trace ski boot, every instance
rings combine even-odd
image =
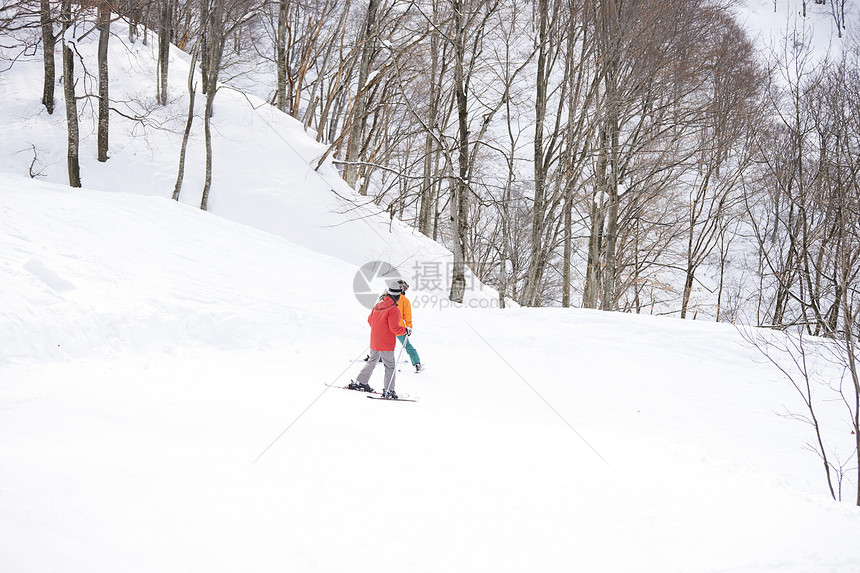
[[[366,383],[360,383],[352,381],[347,385],[347,389],[368,392],[373,393],[375,390]]]

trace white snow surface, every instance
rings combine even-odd
[[[811,0],[742,0],[737,3],[735,12],[739,21],[762,49],[762,55],[766,57],[774,48],[779,54],[785,37],[793,38],[789,45],[799,41],[809,41],[811,57],[818,61],[829,56],[837,59],[845,41],[857,36],[860,19],[856,0],[835,0],[845,6],[846,20],[846,27],[840,39],[830,0],[821,5]],[[803,16],[803,3],[806,3],[806,17]]]
[[[727,325],[563,309],[416,309],[414,343],[430,367],[417,375],[406,364],[398,377],[397,390],[420,398],[416,403],[370,401],[358,393],[326,387],[355,377],[367,348],[366,311],[348,291],[354,268],[276,236],[162,198],[65,188],[3,174],[0,178],[0,272],[2,276],[0,340],[0,567],[4,572],[427,571],[855,572],[860,564],[860,511],[828,500],[818,462],[802,445],[810,438],[804,425],[777,415],[785,409],[801,411],[793,391]]]
[[[9,573],[73,572],[108,573],[279,571],[318,572],[708,572],[855,573],[860,569],[860,510],[829,498],[819,460],[803,446],[813,438],[808,427],[781,414],[804,412],[795,391],[731,326],[573,309],[484,309],[496,294],[474,283],[464,308],[445,307],[438,299],[447,287],[408,272],[416,265],[450,260],[450,252],[369,207],[353,208],[356,197],[327,164],[318,174],[310,167],[324,149],[303,134],[300,126],[258,101],[225,89],[216,99],[216,173],[210,213],[198,210],[202,136],[195,130],[183,200],[171,201],[178,135],[115,117],[112,157],[105,165],[96,162],[90,112],[84,108],[83,190],[64,187],[64,133],[62,100],[52,117],[40,110],[40,61],[24,56],[0,78],[0,473],[0,572]],[[353,295],[356,269],[369,260],[391,260],[414,281],[415,346],[429,367],[418,375],[404,364],[396,388],[418,402],[386,403],[325,385],[346,383],[357,374],[368,346],[367,310]],[[152,46],[127,45],[120,29],[113,41],[117,101],[140,101],[152,88]],[[171,106],[151,112],[160,125],[183,125],[185,56],[177,51],[171,70]],[[824,424],[850,442],[846,423],[834,412]],[[41,178],[27,178],[34,149]],[[77,44],[83,54],[92,53],[92,34]],[[370,382],[381,387],[381,368]]]

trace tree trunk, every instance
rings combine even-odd
[[[462,303],[464,299],[466,283],[465,276],[465,240],[466,234],[463,204],[464,204],[463,196],[468,193],[468,187],[458,179],[454,186],[454,196],[451,202],[451,214],[453,221],[453,255],[452,280],[449,299],[455,302]]]
[[[720,232],[719,249],[720,247],[720,268],[718,289],[717,296],[717,304],[715,322],[721,322],[723,316],[722,309],[723,293],[725,286],[725,277],[728,261],[728,257],[731,240],[726,238],[727,232],[727,228],[722,228]]]
[[[844,340],[848,365],[848,371],[851,377],[853,389],[853,413],[852,420],[853,432],[855,436],[855,455],[860,455],[860,366],[858,366],[856,342],[855,333],[851,330],[857,326],[852,323],[848,306],[843,302],[844,308],[843,317],[843,321],[845,328]],[[857,496],[855,505],[860,506],[860,464],[855,471],[856,471]]]
[[[346,157],[347,164],[344,171],[344,178],[349,186],[355,188],[358,175],[358,167],[355,163],[360,161],[360,155],[366,119],[367,105],[366,85],[369,76],[371,60],[373,55],[375,42],[377,11],[380,0],[369,0],[364,33],[361,39],[362,48],[358,82],[356,89],[356,101],[353,107],[352,126],[347,146]],[[364,195],[366,189],[363,185],[359,192]]]
[[[453,0],[452,5],[454,12],[455,37],[454,44],[455,59],[454,82],[455,96],[458,115],[458,167],[459,171],[454,184],[454,195],[451,206],[454,232],[454,254],[451,289],[449,299],[462,304],[464,298],[466,282],[465,277],[465,258],[468,227],[469,183],[469,140],[467,95],[465,90],[464,63],[465,59],[466,27],[463,0]]]
[[[49,114],[53,114],[54,106],[55,64],[54,54],[55,50],[56,39],[53,32],[53,19],[51,13],[50,0],[40,0],[40,13],[43,47],[44,77],[44,81],[42,102]]]
[[[206,94],[209,86],[209,69],[210,65],[209,34],[209,29],[211,25],[210,0],[200,0],[200,38],[199,36],[200,52],[201,88],[203,94]]]
[[[137,34],[137,25],[139,18],[138,0],[128,0],[128,19],[129,23],[128,32],[128,36],[129,42],[133,44],[135,42]]]
[[[596,201],[593,201],[591,210],[593,221],[590,233],[588,248],[586,273],[582,304],[583,308],[589,308],[596,309],[598,306],[598,294],[600,290],[600,264],[602,245],[602,212],[598,209]]]
[[[571,301],[571,271],[570,273],[572,254],[572,201],[568,200],[564,212],[564,242],[563,246],[562,293],[562,307],[566,308],[570,307]]]
[[[507,269],[507,263],[509,256],[508,248],[509,232],[509,218],[507,204],[510,194],[510,187],[512,176],[509,172],[509,180],[504,192],[501,212],[502,222],[501,248],[500,257],[499,290],[498,288],[500,309],[506,309],[507,286],[508,282]]]
[[[547,113],[549,84],[551,77],[552,67],[549,62],[556,48],[550,37],[552,33],[550,29],[549,0],[538,0],[538,38],[535,107],[535,130],[533,145],[534,198],[532,213],[530,256],[524,292],[521,301],[528,306],[537,306],[541,305],[543,276],[549,253],[549,247],[544,245],[543,238],[548,226],[547,215],[547,177],[548,173],[547,158],[548,153],[544,145],[545,123]]]
[[[276,36],[276,67],[277,75],[276,98],[276,106],[281,112],[286,112],[286,91],[287,77],[286,54],[287,32],[287,20],[289,12],[289,0],[279,0],[279,9]]]
[[[192,54],[192,58],[188,76],[188,83],[189,103],[187,120],[184,132],[181,146],[177,179],[172,198],[177,201],[179,201],[184,176],[187,145],[192,127],[194,116],[194,110],[196,91],[196,85],[193,83],[198,52],[195,48]]]
[[[606,175],[606,161],[605,128],[600,131],[601,146],[599,152],[595,177],[595,186],[591,204],[590,215],[591,225],[588,250],[586,274],[582,306],[586,308],[597,309],[600,289],[601,270],[600,266],[603,246],[604,209],[602,197]]]
[[[159,69],[157,101],[160,105],[166,105],[168,96],[168,76],[170,45],[172,35],[173,23],[173,0],[161,0],[161,5],[158,54],[158,71]]]
[[[205,166],[205,178],[201,201],[201,210],[208,210],[208,200],[212,179],[212,162],[211,127],[211,119],[216,89],[210,85],[206,94],[206,101],[204,115],[204,130],[206,157]]]
[[[433,132],[436,128],[440,91],[437,79],[439,61],[439,33],[434,24],[430,34],[430,88],[429,99],[427,133],[425,137],[423,175],[418,222],[419,231],[426,236],[431,236],[432,230],[433,215],[435,211],[434,190],[435,186],[434,177],[434,159],[436,144]]]
[[[206,40],[207,75],[204,83],[205,93],[207,97],[204,114],[204,133],[206,153],[205,178],[204,187],[201,200],[201,210],[208,210],[208,200],[211,187],[213,158],[211,124],[214,107],[214,100],[217,93],[219,76],[222,57],[227,35],[224,10],[224,0],[213,0],[211,7],[207,9],[209,25],[205,28]]]
[[[606,234],[605,263],[603,277],[603,298],[601,306],[601,310],[613,310],[615,306],[617,271],[617,250],[619,203],[619,187],[617,178],[618,168],[617,154],[619,133],[617,122],[614,115],[610,115],[609,136],[610,140],[609,161],[609,176],[606,181],[607,185]]]
[[[601,310],[613,310],[615,306],[617,271],[617,250],[619,206],[619,131],[619,105],[618,70],[620,65],[618,61],[619,55],[610,47],[607,55],[609,59],[605,65],[605,107],[604,116],[605,128],[604,141],[607,145],[605,161],[607,173],[603,180],[606,199],[605,222],[605,255],[602,282],[603,291],[601,305]],[[609,30],[609,39],[615,38],[618,33],[613,24],[607,23]],[[611,20],[614,16],[606,16]]]
[[[688,266],[686,270],[685,286],[682,295],[682,301],[680,317],[685,320],[691,295],[692,288],[694,283],[695,268]]]
[[[851,379],[853,396],[844,396],[845,404],[850,404],[849,409],[854,437],[854,457],[860,457],[860,365],[858,359],[857,336],[860,316],[857,307],[849,303],[854,298],[848,293],[856,286],[857,267],[860,263],[860,221],[858,217],[858,182],[855,178],[853,183],[838,191],[836,224],[838,231],[838,238],[836,250],[836,269],[841,294],[842,319],[844,332],[842,336],[846,358],[846,369]],[[860,507],[860,464],[857,464],[855,480],[856,494],[856,505]]]
[[[70,187],[81,187],[79,159],[79,130],[75,91],[74,64],[74,52],[67,44],[65,40],[66,32],[71,26],[71,0],[64,0],[61,9],[61,14],[63,37],[63,65],[64,97],[66,109],[67,131],[67,164]]]
[[[99,31],[98,54],[99,98],[97,136],[97,155],[98,161],[103,162],[107,161],[109,145],[109,82],[108,49],[110,34],[110,20],[111,16],[110,5],[103,1],[98,7],[98,22],[97,27]]]

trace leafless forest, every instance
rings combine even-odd
[[[860,154],[860,49],[852,34],[852,3],[836,0],[802,2],[803,11],[829,9],[842,40],[824,64],[817,58],[802,14],[786,24],[781,41],[766,47],[755,43],[735,20],[736,0],[364,0],[276,0],[122,0],[117,4],[44,0],[3,0],[3,29],[41,23],[39,37],[45,63],[44,107],[51,113],[55,97],[82,98],[70,82],[54,95],[57,78],[74,70],[76,54],[62,39],[87,30],[100,36],[100,53],[107,53],[112,18],[131,22],[131,39],[159,44],[158,100],[167,103],[168,42],[176,45],[199,61],[206,140],[217,89],[252,68],[266,71],[263,93],[278,109],[299,119],[314,138],[327,144],[345,179],[366,198],[454,251],[451,300],[463,300],[466,266],[505,298],[526,306],[571,306],[799,328],[810,334],[837,334],[858,325],[857,275],[860,268],[858,161]],[[99,135],[99,159],[107,160],[109,69],[104,61],[98,67]],[[80,185],[77,163],[77,117],[69,112],[69,184]]]

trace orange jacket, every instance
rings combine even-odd
[[[370,349],[378,351],[394,351],[396,344],[396,336],[405,335],[407,330],[399,324],[401,320],[400,312],[397,305],[391,297],[385,296],[381,301],[376,304],[368,318],[368,322],[371,327],[371,332]]]
[[[412,329],[412,317],[411,304],[409,300],[404,296],[406,295],[401,295],[398,302],[398,307],[400,311],[401,315],[400,326],[404,326]]]

